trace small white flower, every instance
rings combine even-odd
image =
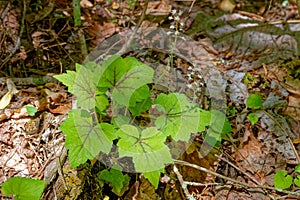
[[[197,88],[198,87],[198,83],[196,82],[194,82],[194,84]]]
[[[179,35],[179,31],[177,29],[175,32],[175,35]]]
[[[204,83],[200,82],[200,87],[203,87],[204,85]]]
[[[177,21],[181,20],[180,19],[180,17],[179,16],[175,16],[174,20]]]
[[[171,16],[168,17],[169,20],[173,20],[173,17]]]
[[[180,9],[178,14],[180,17],[183,13],[182,9],[181,11]]]
[[[186,38],[184,37],[179,37],[183,40],[186,41]]]
[[[192,84],[187,84],[187,88],[192,89],[193,88]]]
[[[192,77],[188,77],[189,82],[190,81],[194,79]]]
[[[202,79],[202,76],[199,74],[197,75],[199,79]]]
[[[170,29],[173,29],[174,31],[175,27],[174,25],[170,25]]]
[[[173,32],[169,31],[168,30],[167,35],[171,35],[172,33]]]
[[[189,72],[190,71],[193,69],[190,65],[188,68]]]
[[[174,15],[177,13],[177,9],[176,11],[175,9],[170,12]]]
[[[189,73],[192,75],[196,74],[192,71],[192,72]]]
[[[180,22],[180,27],[184,28],[182,27],[184,27],[184,23],[182,22]]]

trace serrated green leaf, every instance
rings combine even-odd
[[[74,93],[73,85],[74,87],[74,82],[76,78],[77,73],[74,71],[66,70],[66,73],[61,74],[59,75],[55,75],[54,78],[55,78],[61,82],[66,86],[68,87],[68,91],[73,94],[74,94],[73,91]]]
[[[290,188],[290,187],[292,184],[292,177],[289,175],[286,174],[288,173],[284,170],[280,170],[275,173],[274,180],[274,186],[279,189],[286,189]]]
[[[129,107],[129,109],[133,116],[137,116],[141,114],[143,112],[147,111],[152,104],[151,95],[149,88],[147,85],[144,85],[136,90],[132,95],[130,98]]]
[[[295,167],[294,171],[297,173],[299,173],[300,171],[300,164],[297,164]]]
[[[76,79],[74,82],[74,87],[73,85],[74,90],[73,94],[76,96],[77,100],[77,106],[84,109],[93,110],[95,107],[96,102],[95,97],[97,89],[97,84],[100,78],[99,75],[100,71],[100,67],[98,64],[96,69],[92,69],[85,66],[81,66],[78,70],[77,68],[77,74]]]
[[[136,58],[130,57],[124,59],[120,57],[114,57],[105,70],[102,75],[98,85],[101,88],[113,88],[112,96],[114,101],[119,104],[129,107],[129,102],[132,95],[135,91],[142,86],[152,82],[154,71],[152,68],[140,62]]]
[[[229,122],[224,113],[221,112],[217,110],[211,110],[211,118],[210,125],[213,130],[220,133],[230,133],[232,130],[232,128]]]
[[[117,131],[117,135],[121,138],[120,139],[117,145],[119,148],[119,153],[120,157],[128,156],[133,158],[134,165],[137,172],[142,172],[142,173],[155,171],[164,168],[166,164],[172,163],[172,159],[168,147],[164,143],[167,137],[163,133],[159,131],[154,127],[150,127],[141,131],[141,132],[135,127],[131,125],[123,125],[120,130]]]
[[[162,112],[162,115],[157,118],[155,122],[156,126],[160,128],[167,136],[170,136],[177,141],[179,140],[184,141],[189,141],[191,133],[196,133],[198,130],[198,126],[200,118],[200,109],[195,104],[189,103],[185,95],[177,93],[172,93],[167,95],[162,93],[154,101],[157,105],[157,109]]]
[[[117,131],[115,127],[113,125],[106,123],[100,123],[100,126],[103,131],[108,139],[110,140],[108,141],[112,141],[116,139],[117,139],[118,135],[117,137],[116,131]]]
[[[294,182],[297,187],[300,187],[300,175],[298,175],[294,178]]]
[[[128,190],[129,186],[130,177],[126,174],[125,176],[121,171],[121,169],[115,169],[113,168],[109,170],[105,169],[98,173],[98,177],[99,181],[104,181],[109,183],[113,188],[112,187],[112,192],[119,196],[119,197],[123,195],[126,190]]]
[[[109,153],[112,145],[112,140],[111,132],[108,133],[104,132],[108,129],[102,129],[103,123],[101,126],[100,124],[94,125],[92,117],[88,111],[79,109],[76,109],[69,112],[68,117],[61,125],[60,128],[66,136],[66,141],[65,145],[69,151],[70,166],[73,168],[81,164],[85,163],[87,159],[92,159],[101,152]]]
[[[29,178],[19,177],[12,177],[2,184],[2,194],[8,195],[12,194],[17,195],[13,198],[16,200],[39,200],[43,192],[45,184],[45,180],[37,180]]]
[[[226,139],[228,138],[227,133],[228,133],[232,132],[232,128],[229,122],[224,113],[221,112],[217,110],[213,110],[207,111],[201,110],[200,113],[200,118],[198,130],[199,131],[203,132],[208,127],[207,132],[206,130],[204,141],[210,145],[213,146],[219,145],[222,139]]]
[[[165,172],[164,171],[164,169],[159,170],[150,172],[147,172],[143,173],[144,177],[148,179],[150,182],[155,188],[156,190],[158,187],[158,186],[160,178],[161,173]]]
[[[120,128],[122,125],[129,124],[131,120],[129,117],[122,115],[118,115],[111,120],[111,121],[114,126],[115,124],[115,126]]]
[[[100,78],[101,72],[101,68],[99,65],[91,63],[86,64],[88,65],[84,65],[76,64],[76,72],[71,71],[67,71],[67,73],[59,75],[53,76],[60,81],[65,85],[68,86],[68,91],[75,95],[77,98],[77,105],[78,107],[86,109],[91,110],[95,108],[95,96],[97,89],[97,85]]]
[[[258,122],[258,117],[255,113],[251,113],[247,116],[251,124],[253,125]]]
[[[262,105],[262,100],[260,96],[256,94],[251,94],[247,99],[247,103],[246,101],[248,108],[253,109],[259,109]]]
[[[211,112],[209,111],[203,110],[201,109],[199,114],[200,116],[198,127],[198,131],[201,132],[205,131],[206,127],[211,124]]]
[[[100,112],[106,110],[106,109],[109,105],[108,97],[104,94],[97,91],[95,97],[96,105],[96,109]]]
[[[103,88],[114,88],[118,82],[124,75],[124,74],[130,70],[132,66],[131,67],[130,63],[123,62],[123,58],[119,56],[115,55],[111,57],[102,63],[102,70],[103,72],[101,76],[101,79],[99,80],[98,87]]]

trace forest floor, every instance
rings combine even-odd
[[[275,1],[236,1],[236,6],[226,1],[185,1],[175,0],[149,1],[144,17],[140,23],[145,1],[108,1],[102,0],[94,1],[82,0],[80,4],[82,25],[75,27],[72,2],[60,0],[41,1],[7,1],[0,5],[1,20],[0,37],[0,148],[0,184],[15,176],[35,178],[46,181],[46,188],[41,199],[187,199],[186,190],[195,199],[300,199],[299,173],[296,166],[300,163],[300,62],[299,58],[300,44],[300,21],[296,5]],[[183,183],[171,166],[167,166],[157,189],[139,174],[130,174],[131,180],[119,193],[112,189],[113,185],[96,183],[97,175],[104,163],[93,161],[71,170],[65,146],[65,136],[59,128],[74,105],[75,99],[61,83],[52,76],[74,69],[76,64],[89,60],[94,61],[104,53],[113,54],[100,48],[109,40],[109,45],[117,44],[119,40],[113,41],[108,39],[119,34],[121,38],[137,26],[145,30],[162,28],[166,30],[177,31],[193,41],[178,47],[180,51],[185,52],[185,58],[174,56],[174,65],[188,77],[190,60],[195,60],[203,66],[213,66],[223,76],[226,107],[224,111],[232,127],[231,135],[223,139],[222,143],[205,156],[200,151],[203,138],[197,136],[188,150],[178,159],[194,165],[194,167],[177,164],[181,177],[187,182]],[[166,64],[169,57],[168,44],[164,46],[165,52],[136,50],[126,54],[137,57],[142,62]],[[294,179],[294,182],[283,190],[274,187],[274,176],[278,170],[283,170]],[[157,31],[145,37],[142,42],[153,44],[158,41],[167,41],[167,36],[162,37]],[[247,102],[248,97],[255,93],[262,98],[262,107],[252,109]],[[210,109],[212,97],[208,97],[201,105],[204,109]],[[30,116],[30,108],[37,108],[37,112]],[[199,45],[200,51],[193,47],[194,43]],[[1,194],[0,199],[10,199]],[[203,85],[208,86],[204,77]],[[82,35],[86,43],[82,44]],[[201,169],[208,168],[209,172]]]

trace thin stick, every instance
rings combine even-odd
[[[216,157],[232,166],[234,168],[242,173],[251,179],[251,181],[257,184],[257,185],[261,185],[262,184],[258,182],[254,177],[243,170],[239,168],[231,162],[223,158],[216,154],[215,155]]]
[[[196,0],[193,0],[193,1],[189,9],[188,13],[190,13],[193,7]]]
[[[212,171],[203,167],[193,164],[184,161],[178,160],[173,160],[174,162],[174,164],[178,164],[188,166],[204,172],[215,176],[231,182],[243,187],[248,188],[258,188],[271,190],[287,194],[292,195],[299,196],[300,198],[300,191],[293,192],[291,191],[284,190],[278,189],[274,187],[257,185],[252,185],[245,183],[239,181],[225,176]]]
[[[128,45],[130,45],[133,40],[133,39],[142,23],[146,15],[147,8],[148,6],[149,0],[145,0],[144,5],[141,16],[133,32],[130,37],[126,43],[119,52],[121,54],[126,53],[127,48],[128,50]]]
[[[183,190],[185,194],[188,199],[194,199],[194,197],[190,195],[189,190],[188,192],[187,186],[184,182],[182,175],[180,174],[178,169],[175,164],[173,167],[173,170],[177,176]]]

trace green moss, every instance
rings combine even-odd
[[[281,65],[281,67],[286,69],[288,74],[294,78],[299,78],[300,76],[300,59],[295,59],[297,60],[293,60]]]

